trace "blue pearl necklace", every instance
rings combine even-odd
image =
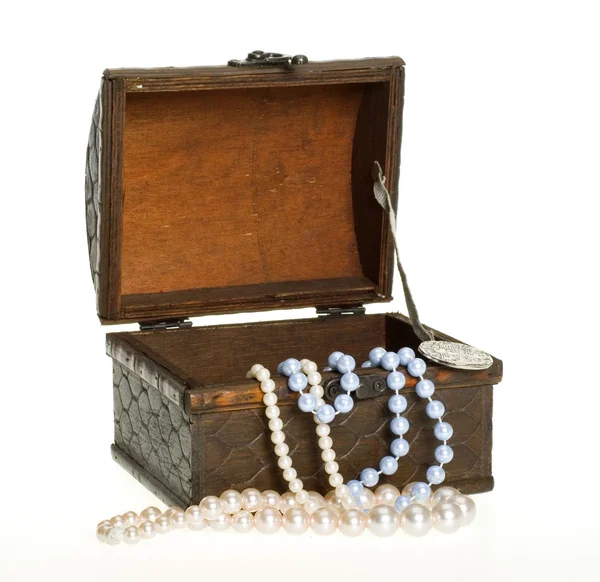
[[[435,437],[444,443],[436,448],[434,454],[436,461],[440,464],[431,464],[426,473],[427,482],[414,482],[409,491],[410,495],[400,495],[396,501],[396,508],[400,511],[413,502],[428,500],[432,493],[431,486],[441,484],[445,478],[444,465],[453,459],[453,449],[446,444],[453,434],[452,426],[442,420],[446,409],[441,401],[431,399],[435,389],[433,382],[422,377],[426,370],[426,363],[420,358],[416,358],[413,350],[407,347],[400,349],[397,353],[388,351],[381,347],[376,347],[369,354],[369,359],[362,367],[380,367],[390,372],[386,380],[387,385],[394,393],[388,401],[388,407],[395,416],[390,423],[391,430],[397,437],[391,444],[391,456],[384,456],[379,463],[379,470],[368,468],[361,471],[359,479],[350,481],[346,484],[354,498],[358,499],[366,487],[373,487],[379,483],[380,474],[391,475],[397,471],[399,459],[409,452],[409,442],[403,438],[409,427],[408,420],[400,414],[407,409],[407,400],[399,393],[406,383],[405,375],[396,370],[400,366],[404,366],[410,375],[419,379],[416,388],[417,396],[428,401],[426,408],[426,415],[437,421],[434,432]],[[347,358],[354,359],[339,352],[333,352],[328,359],[328,367],[343,374],[342,381],[347,372]]]

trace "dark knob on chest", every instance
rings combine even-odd
[[[386,389],[386,384],[383,379],[376,375],[360,375],[360,384],[358,388],[354,393],[357,400],[364,400],[380,396]],[[337,378],[329,381],[324,388],[324,397],[326,401],[333,402],[338,395],[345,393],[340,384]]]

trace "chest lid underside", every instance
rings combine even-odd
[[[373,196],[371,170],[374,161],[381,163],[394,205],[396,205],[405,64],[398,57],[263,67],[208,67],[184,69],[107,70],[104,75],[89,142],[86,173],[86,200],[89,248],[99,316],[104,323],[142,321],[220,313],[313,306],[331,307],[390,300],[393,270],[392,243],[387,220]]]

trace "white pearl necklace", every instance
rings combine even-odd
[[[113,545],[123,542],[130,545],[176,529],[188,528],[198,531],[208,527],[219,532],[231,528],[240,533],[247,533],[253,529],[266,534],[275,533],[282,528],[290,534],[300,534],[310,530],[319,535],[331,535],[337,530],[348,536],[358,536],[367,528],[377,536],[388,537],[400,529],[411,536],[423,536],[433,527],[444,533],[451,533],[472,522],[476,514],[476,507],[471,499],[452,487],[441,487],[427,499],[409,505],[400,513],[392,506],[401,493],[392,485],[381,485],[375,492],[365,489],[358,500],[353,498],[339,471],[329,425],[320,423],[315,417],[317,434],[322,457],[332,490],[323,498],[318,492],[307,492],[301,479],[297,477],[285,439],[275,387],[269,371],[260,364],[255,364],[248,374],[260,382],[265,410],[278,463],[288,484],[289,491],[281,495],[274,491],[261,492],[251,487],[242,491],[226,490],[220,497],[207,496],[198,504],[186,508],[170,507],[163,513],[155,507],[148,507],[138,514],[130,511],[99,523],[96,531],[99,541]],[[302,367],[311,385],[310,392],[320,400],[324,394],[315,362],[301,360]],[[412,492],[413,483],[403,489],[403,495]],[[356,509],[358,503],[363,510]]]

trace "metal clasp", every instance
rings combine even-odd
[[[241,67],[245,67],[250,66],[254,67],[269,66],[283,66],[288,67],[294,65],[301,65],[309,63],[307,57],[303,55],[297,55],[293,56],[280,53],[270,52],[266,52],[259,50],[251,51],[245,60],[241,60],[233,59],[228,62],[228,66]]]
[[[386,391],[386,381],[377,375],[359,375],[360,383],[358,388],[354,393],[356,396],[357,400],[364,400],[377,397]],[[338,395],[346,393],[341,387],[339,379],[336,378],[329,381],[324,388],[324,399],[332,403]]]

